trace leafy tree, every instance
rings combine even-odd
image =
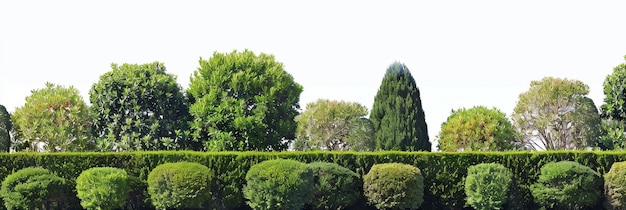
[[[299,150],[314,149],[337,150],[373,150],[373,131],[371,128],[371,122],[365,117],[368,113],[367,108],[359,103],[320,99],[315,102],[307,104],[306,110],[295,118],[298,125],[296,135],[295,147]]]
[[[91,150],[93,146],[93,142],[90,133],[90,120],[87,106],[77,90],[72,85],[68,88],[50,83],[46,83],[46,87],[42,89],[38,89],[31,91],[31,95],[26,98],[26,102],[23,107],[18,107],[13,114],[12,117],[17,138],[17,142],[27,145],[27,150],[32,151],[40,151],[40,150],[52,152],[73,151],[80,151]]]
[[[524,142],[529,146],[535,149],[557,150],[562,149],[583,149],[587,147],[599,147],[600,117],[598,111],[592,100],[585,96],[589,93],[589,89],[587,85],[577,80],[572,80],[549,77],[546,77],[539,81],[532,81],[529,90],[519,95],[519,100],[514,110],[513,119],[517,128],[525,137]]]
[[[416,151],[420,150],[427,151],[431,151],[431,145],[428,135],[424,112],[422,108],[419,90],[408,68],[403,64],[396,62],[389,67],[383,79],[380,87],[376,95],[370,116],[374,128],[376,149],[389,150],[405,150]]]
[[[626,129],[625,131],[626,121],[626,63],[622,63],[615,67],[614,68],[612,73],[607,76],[603,84],[605,97],[604,99],[604,103],[601,107],[601,117],[603,118],[602,127],[602,142],[606,143],[606,149],[626,148]]]
[[[8,152],[10,151],[11,143],[11,138],[10,133],[12,129],[12,124],[10,115],[7,111],[5,107],[6,106],[0,105],[0,152]]]
[[[145,64],[124,64],[120,66],[116,64],[111,65],[112,70],[100,76],[100,80],[92,86],[90,93],[91,109],[94,120],[94,131],[97,138],[97,149],[103,151],[161,150],[172,149],[193,149],[192,145],[185,141],[185,133],[188,129],[187,125],[189,118],[188,110],[184,95],[176,81],[176,76],[167,73],[164,64],[157,62]]]
[[[215,52],[209,60],[199,59],[200,67],[191,75],[190,86],[187,92],[192,103],[190,111],[195,120],[191,123],[193,139],[203,141],[206,150],[282,150],[286,149],[290,140],[294,139],[296,128],[295,116],[298,115],[299,105],[299,97],[303,87],[294,81],[292,76],[283,70],[283,64],[275,60],[273,55],[264,54],[256,55],[250,51],[246,50],[242,52],[221,53]]]
[[[447,121],[443,124],[440,132],[438,136],[439,148],[443,151],[501,151],[514,149],[519,147],[516,136],[516,132],[511,123],[504,113],[495,108],[489,109],[482,106],[479,106],[467,109],[452,110],[452,114],[448,117]]]

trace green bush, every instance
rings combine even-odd
[[[424,179],[419,168],[411,165],[399,163],[374,164],[370,170],[363,178],[363,186],[364,194],[367,198],[370,204],[374,205],[379,209],[418,209],[424,200]]]
[[[354,172],[346,168],[334,163],[318,162],[308,163],[308,167],[312,170],[314,183],[313,198],[309,205],[315,209],[343,209],[354,204],[361,197],[362,183],[358,175]]]
[[[246,175],[246,184],[243,189],[244,196],[248,200],[248,204],[251,208],[256,210],[261,209],[267,210],[272,209],[302,209],[311,199],[313,188],[313,177],[311,169],[305,164],[294,160],[278,159],[274,160],[267,160],[252,166],[248,171]]]
[[[604,204],[607,209],[622,210],[626,209],[626,162],[615,162],[611,167],[608,173],[604,174],[604,191],[606,200],[605,200]]]
[[[56,205],[61,207],[63,202],[67,202],[70,198],[67,194],[68,192],[72,192],[71,187],[66,180],[57,176],[42,168],[36,168],[25,168],[17,171],[6,177],[2,183],[2,187],[0,190],[0,196],[4,199],[5,207],[8,209],[49,209]]]
[[[122,208],[126,202],[130,191],[131,190],[128,184],[129,177],[125,170],[111,167],[95,167],[84,171],[76,178],[76,187],[77,195],[81,200],[81,205],[86,209],[111,209]]]
[[[477,210],[482,210],[501,209],[507,201],[507,196],[512,179],[512,172],[501,164],[495,163],[482,163],[468,167],[468,174],[465,180],[465,191],[467,198],[467,204]]]
[[[558,162],[553,162],[545,164],[541,169],[538,181],[531,186],[531,191],[536,203],[546,208],[561,209],[582,209],[595,206],[601,195],[602,181],[600,175],[592,169],[588,167],[572,161],[562,161]]]
[[[208,201],[211,197],[211,191],[213,188],[211,180],[215,177],[214,173],[207,167],[199,163],[187,162],[177,162],[173,163],[165,163],[157,166],[149,173],[147,181],[148,183],[148,192],[153,204],[157,209],[186,208],[201,208],[203,202]]]

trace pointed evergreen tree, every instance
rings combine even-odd
[[[427,125],[425,121],[425,117],[421,102],[419,90],[408,68],[403,63],[395,62],[388,68],[375,98],[370,117],[374,127],[375,133],[376,150],[394,150],[417,151],[431,151],[431,146],[427,131]]]
[[[12,122],[10,118],[10,114],[6,110],[5,106],[1,105],[0,106],[0,152],[9,152],[9,151],[11,144],[11,138],[10,133],[12,129]]]

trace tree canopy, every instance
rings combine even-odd
[[[315,102],[309,103],[303,113],[295,117],[298,124],[294,146],[296,150],[320,149],[325,150],[346,150],[369,151],[373,150],[373,132],[370,121],[365,117],[368,113],[367,108],[359,103],[321,99]]]
[[[199,62],[200,66],[191,76],[190,85],[187,90],[191,103],[190,112],[194,119],[191,125],[193,139],[204,142],[205,150],[283,150],[287,148],[289,141],[294,139],[297,125],[294,119],[300,109],[299,102],[299,97],[303,87],[294,81],[293,77],[283,69],[283,64],[276,61],[273,55],[261,53],[257,55],[248,50],[241,52],[235,51],[228,53],[221,53],[215,52],[212,57],[207,60],[201,58]]]
[[[195,149],[190,143],[186,142],[185,133],[188,129],[187,123],[189,116],[186,100],[180,86],[176,81],[176,76],[167,73],[164,64],[157,62],[145,64],[111,64],[112,70],[101,75],[99,81],[93,85],[89,94],[94,121],[94,132],[97,139],[97,149],[101,151],[163,150],[170,149]]]
[[[603,89],[605,97],[604,102],[601,107],[602,127],[601,128],[602,134],[601,141],[606,149],[621,149],[626,148],[626,63],[622,63],[613,68],[613,72],[607,76],[603,84]],[[626,61],[626,56],[624,56],[624,57]]]
[[[72,85],[68,88],[50,83],[46,83],[46,87],[42,89],[31,90],[31,95],[27,97],[24,106],[16,108],[12,116],[18,144],[19,143],[25,145],[28,151],[46,151],[50,152],[79,151],[91,150],[93,147],[93,140],[90,134],[90,120],[87,106],[77,90]]]
[[[395,62],[388,68],[376,95],[370,116],[375,132],[375,141],[376,149],[385,150],[431,151],[431,145],[428,135],[424,112],[421,102],[419,90],[408,68],[403,64]]]
[[[588,86],[580,81],[576,80],[565,79],[549,77],[546,77],[539,81],[532,81],[529,90],[519,95],[519,100],[517,103],[512,117],[516,127],[525,137],[524,142],[533,149],[544,150],[583,149],[589,147],[599,147],[600,117],[597,109],[592,100],[586,96],[589,92]]]
[[[507,115],[496,108],[489,109],[483,106],[478,106],[468,109],[464,108],[452,111],[446,122],[444,122],[438,136],[438,146],[441,151],[501,151],[510,150],[518,148],[520,144],[517,140],[517,134],[512,124],[506,116]]]

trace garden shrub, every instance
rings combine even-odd
[[[129,177],[125,170],[117,168],[107,167],[95,167],[84,171],[76,178],[76,187],[77,195],[81,200],[81,205],[86,209],[111,209],[122,208],[128,198],[130,190],[131,190],[128,181]]]
[[[160,209],[201,208],[203,202],[208,201],[211,197],[211,191],[213,188],[211,180],[215,177],[214,172],[207,167],[201,164],[193,162],[176,162],[174,163],[165,163],[157,166],[149,173],[147,181],[148,183],[148,192],[155,208]]]
[[[400,163],[387,163],[383,164],[376,164],[372,166],[370,170],[363,178],[363,188],[364,194],[367,198],[370,204],[374,205],[379,209],[418,209],[423,202],[424,188],[423,177],[419,168],[411,165]]]
[[[47,170],[42,168],[29,167],[17,171],[7,176],[2,183],[2,187],[0,190],[0,196],[3,198],[6,209],[49,209],[55,205],[62,206],[62,202],[68,202],[71,196],[65,194],[68,192],[72,192],[72,188],[66,180],[51,173]]]
[[[313,177],[311,169],[305,164],[294,160],[279,159],[269,160],[251,166],[246,175],[246,184],[243,189],[244,197],[248,200],[248,204],[251,208],[256,210],[283,209],[287,210],[294,209],[301,209],[310,201],[313,190]]]
[[[582,209],[595,206],[598,200],[601,196],[602,181],[599,174],[592,169],[588,167],[572,161],[561,161],[548,163],[541,167],[539,177],[536,183],[531,186],[531,191],[536,203],[546,208],[553,209]]]
[[[626,162],[617,162],[613,163],[608,173],[604,174],[604,191],[606,199],[604,203],[605,208],[609,209],[620,210],[626,209]]]
[[[349,169],[334,163],[319,162],[308,163],[308,167],[312,170],[314,183],[313,198],[310,203],[310,206],[314,209],[343,209],[354,204],[361,197],[362,183],[358,175]]]
[[[468,167],[467,176],[465,180],[465,191],[467,198],[467,204],[475,209],[480,210],[502,209],[503,205],[507,202],[507,197],[512,180],[512,172],[501,164],[495,163],[482,163]]]

